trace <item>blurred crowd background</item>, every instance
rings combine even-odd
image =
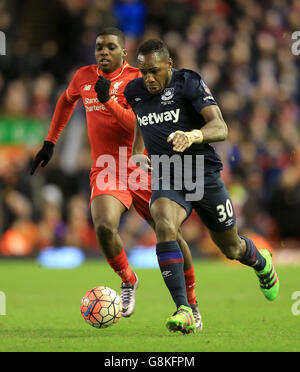
[[[46,136],[57,99],[68,84],[77,68],[94,62],[94,44],[97,33],[102,26],[118,26],[127,35],[128,62],[135,65],[135,50],[143,40],[154,37],[162,38],[169,45],[176,68],[188,68],[199,72],[205,79],[220,107],[229,129],[229,138],[215,146],[222,157],[224,165],[223,178],[230,192],[237,216],[239,231],[249,234],[260,244],[279,251],[300,251],[300,129],[299,58],[291,53],[291,34],[300,28],[300,2],[296,0],[148,0],[49,0],[0,0],[0,30],[6,34],[6,55],[0,58],[0,256],[25,256],[34,254],[49,246],[76,246],[91,255],[100,255],[91,221],[89,209],[89,172],[91,161],[83,106],[80,102],[57,144],[55,155],[47,167],[38,169],[33,178],[29,174],[30,163]],[[133,209],[122,217],[120,232],[127,251],[140,247],[152,247],[155,243],[155,238],[151,230]],[[197,216],[193,215],[184,225],[183,232],[195,256],[204,257],[219,256],[218,250],[211,242],[205,229]]]

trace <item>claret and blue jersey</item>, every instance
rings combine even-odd
[[[177,130],[188,131],[201,128],[205,123],[204,119],[200,113],[203,108],[210,105],[217,105],[209,89],[199,74],[193,71],[184,69],[178,70],[174,69],[170,83],[161,94],[155,95],[149,93],[142,78],[135,79],[126,86],[124,93],[128,103],[134,111],[139,124],[147,151],[151,158],[151,164],[153,169],[151,173],[151,184],[152,194],[150,202],[150,208],[157,198],[164,197],[169,198],[185,208],[188,218],[193,208],[204,223],[210,230],[222,232],[232,228],[235,223],[235,217],[232,208],[226,216],[222,212],[226,205],[231,205],[230,196],[220,176],[220,171],[222,167],[222,162],[214,147],[207,143],[203,144],[192,144],[190,148],[181,153],[175,152],[172,144],[167,142],[169,135]],[[153,166],[152,155],[157,155],[161,158],[166,155],[173,158],[176,154],[181,157],[180,169],[176,169],[178,164],[170,169],[170,173],[163,172],[161,167]],[[186,166],[186,155],[193,159],[192,165]],[[198,155],[202,155],[201,160],[204,156],[204,170],[201,161],[198,168]],[[170,184],[165,187],[164,181],[170,177]]]
[[[200,129],[206,123],[199,112],[205,107],[211,105],[217,105],[208,87],[199,74],[193,71],[185,69],[173,69],[171,82],[164,90],[161,94],[155,95],[149,93],[144,83],[143,78],[138,78],[130,82],[126,87],[124,93],[128,103],[132,108],[136,115],[137,121],[140,126],[146,149],[149,155],[161,155],[165,154],[171,156],[178,153],[173,150],[173,144],[166,142],[169,135],[177,130],[188,131],[195,129]],[[204,165],[205,173],[215,172],[222,169],[222,163],[220,157],[213,147],[209,144],[195,144],[179,155],[204,155]]]

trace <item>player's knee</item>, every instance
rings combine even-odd
[[[176,240],[177,238],[177,233],[176,228],[174,223],[168,219],[164,217],[159,217],[155,222],[155,230],[158,241],[167,241]]]
[[[115,234],[117,233],[117,227],[113,220],[108,219],[104,219],[100,221],[99,220],[96,224],[95,222],[95,230],[97,235],[101,241],[107,241],[113,239]]]

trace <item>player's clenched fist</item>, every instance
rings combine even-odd
[[[176,132],[171,133],[167,140],[168,142],[172,142],[173,146],[173,150],[177,152],[182,152],[184,151],[191,146],[193,142],[192,137],[189,133],[189,132],[180,131],[176,131]]]
[[[190,132],[186,132],[182,131],[179,130],[170,134],[167,140],[167,142],[172,142],[173,146],[173,150],[177,152],[182,152],[186,150],[188,148],[194,143],[202,143],[203,139],[203,136],[201,130],[195,130]]]
[[[99,76],[98,80],[95,85],[95,92],[96,90],[98,100],[102,103],[106,103],[110,98],[110,96],[109,92],[111,83],[110,80],[107,79],[102,76]]]

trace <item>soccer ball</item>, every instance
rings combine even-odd
[[[122,303],[119,295],[113,289],[106,287],[102,286],[98,286],[89,290],[83,297],[81,301],[81,313],[85,321],[92,326],[96,328],[105,328],[117,323],[120,318],[122,314]]]

